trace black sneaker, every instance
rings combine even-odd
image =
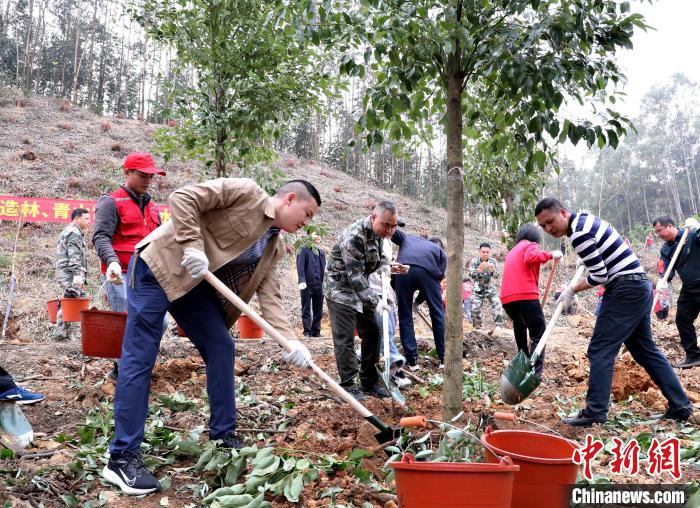
[[[367,395],[366,395],[361,391],[357,389],[348,389],[346,390],[355,400],[359,401],[363,401],[368,399]]]
[[[686,357],[685,361],[682,362],[675,365],[674,367],[684,369],[691,368],[696,366],[700,366],[700,357]]]
[[[389,392],[382,386],[377,383],[370,387],[362,387],[363,392],[378,398],[387,398],[391,396]]]
[[[562,423],[572,426],[587,427],[591,426],[597,423],[604,423],[607,421],[607,417],[597,417],[587,416],[582,409],[577,416],[568,418],[561,418]]]
[[[229,448],[239,450],[245,447],[246,445],[243,440],[234,433],[229,433],[219,440],[222,441],[216,446],[219,448]]]
[[[128,451],[125,451],[118,455],[111,455],[107,465],[103,468],[102,475],[105,480],[119,487],[124,494],[131,495],[143,495],[155,492],[160,491],[160,485],[158,481],[150,471],[145,466],[140,453],[136,453]]]

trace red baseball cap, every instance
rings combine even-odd
[[[131,153],[125,158],[123,166],[126,170],[136,170],[150,174],[157,174],[162,176],[166,176],[166,172],[160,169],[156,168],[153,158],[150,153],[136,152]]]

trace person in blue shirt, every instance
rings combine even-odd
[[[396,262],[411,266],[407,273],[395,278],[395,289],[397,298],[400,338],[408,366],[413,368],[417,367],[418,356],[412,312],[413,297],[417,290],[425,299],[428,306],[432,324],[433,335],[440,364],[444,364],[444,344],[445,316],[440,282],[445,276],[447,257],[441,241],[438,237],[424,238],[397,230],[390,240],[399,247]]]
[[[305,337],[320,337],[321,323],[323,308],[323,279],[326,261],[325,254],[319,247],[319,236],[313,233],[311,236],[314,243],[314,248],[303,246],[297,255],[296,262],[299,287],[301,294],[303,333]]]

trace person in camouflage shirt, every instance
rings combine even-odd
[[[472,259],[468,267],[468,274],[473,282],[471,301],[471,308],[473,324],[476,329],[480,329],[482,325],[482,307],[485,301],[490,303],[494,316],[494,322],[498,328],[503,322],[503,316],[498,289],[495,282],[500,276],[497,261],[490,254],[491,246],[487,243],[482,243],[479,247],[479,256]]]
[[[71,216],[72,222],[64,228],[57,240],[56,261],[56,275],[61,291],[61,296],[65,298],[72,297],[85,296],[85,281],[87,269],[87,248],[85,240],[85,232],[90,228],[90,212],[84,208],[77,208],[72,211]],[[62,318],[62,310],[59,308],[54,336],[55,340],[62,341],[70,339],[70,335],[73,324],[69,322],[64,322]]]
[[[378,382],[378,376],[375,366],[379,359],[381,333],[376,314],[382,315],[383,305],[379,296],[370,288],[369,275],[380,270],[390,271],[389,254],[382,251],[382,240],[390,238],[396,229],[398,222],[396,205],[388,201],[382,201],[376,205],[371,215],[355,222],[345,229],[331,250],[324,274],[324,295],[327,301],[337,367],[341,386],[357,400],[367,399],[365,392],[382,399],[390,395]],[[354,346],[354,332],[355,328],[361,340],[361,356],[359,368]],[[361,386],[356,383],[358,372]]]

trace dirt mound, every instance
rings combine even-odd
[[[656,386],[642,367],[634,361],[629,354],[624,354],[616,363],[613,377],[612,396],[614,401],[619,401],[627,399],[632,394],[641,394],[652,388],[656,388]]]
[[[152,376],[152,393],[172,393],[176,390],[182,390],[182,384],[189,380],[196,381],[200,378],[197,371],[203,369],[204,364],[200,357],[189,357],[184,359],[172,359],[165,362],[156,364]],[[205,386],[204,382],[201,386]]]

